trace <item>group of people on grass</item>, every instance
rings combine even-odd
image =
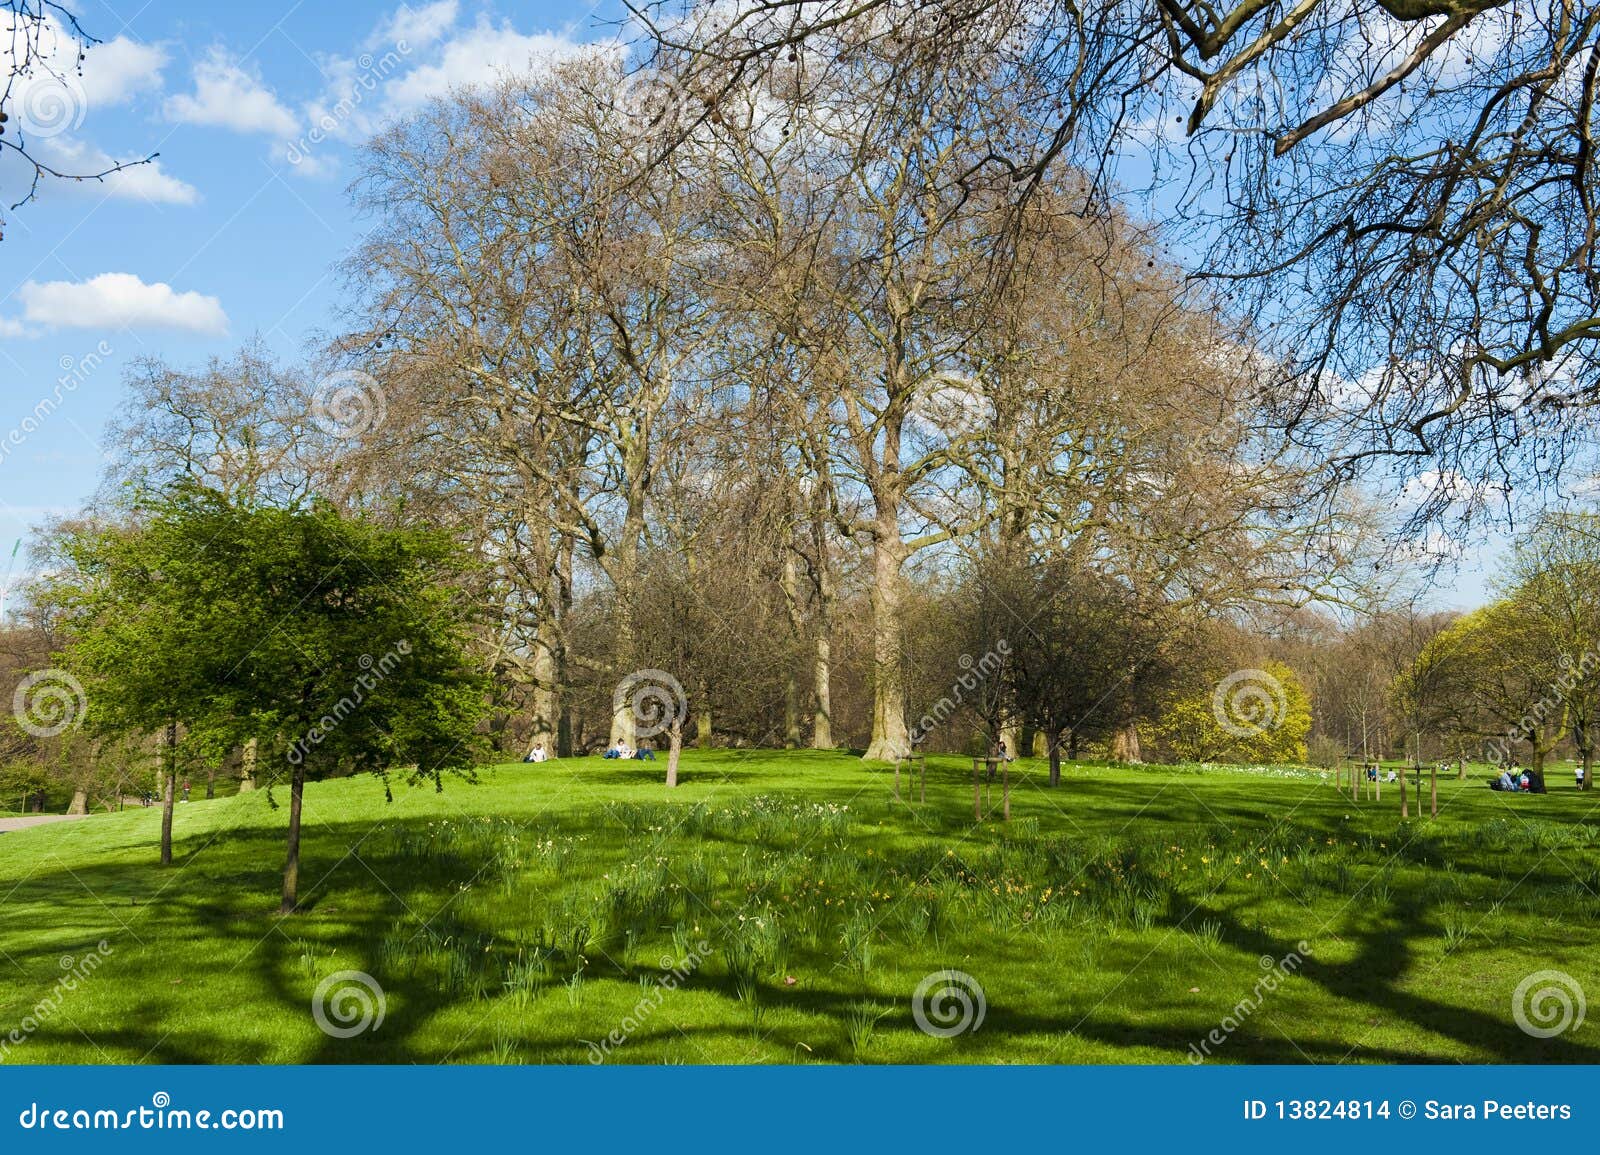
[[[646,742],[636,749],[630,747],[626,741],[618,739],[614,744],[606,749],[602,756],[607,759],[654,760],[656,756],[652,746]],[[543,763],[550,759],[550,755],[542,741],[537,741],[523,759],[523,763]]]
[[[1512,759],[1507,767],[1503,768],[1499,775],[1490,781],[1489,785],[1492,790],[1508,792],[1547,793],[1542,773],[1536,770],[1520,768],[1516,760]],[[1580,766],[1578,773],[1581,787],[1582,771]]]
[[[625,740],[619,738],[613,745],[606,750],[602,756],[607,759],[642,760],[655,760],[655,753],[652,746],[648,743],[644,743],[637,749],[632,748]]]

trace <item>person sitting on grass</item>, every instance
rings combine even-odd
[[[1392,768],[1388,770],[1385,781],[1389,783],[1394,783],[1398,781],[1398,772]]]
[[[606,749],[602,756],[607,759],[619,759],[624,757],[623,752],[625,745],[620,738],[614,744]]]
[[[548,755],[541,741],[535,744],[523,761],[526,763],[542,763],[547,760]]]
[[[637,760],[655,760],[655,754],[652,743],[645,742],[633,753],[632,757]]]

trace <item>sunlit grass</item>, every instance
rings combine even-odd
[[[1506,797],[1484,789],[1483,774],[1440,781],[1441,817],[1399,821],[1397,789],[1385,784],[1383,802],[1351,803],[1314,772],[1069,765],[1061,788],[1045,789],[1041,764],[1016,765],[1010,825],[993,816],[975,826],[969,763],[931,757],[926,805],[894,803],[888,774],[841,753],[688,751],[681,788],[667,792],[658,766],[587,759],[486,769],[476,785],[399,792],[391,805],[371,777],[312,784],[306,796],[302,915],[276,915],[283,815],[262,791],[178,807],[176,867],[154,866],[159,811],[140,809],[0,836],[0,1038],[31,1015],[43,1021],[3,1057],[6,1062],[1068,1062],[1182,1062],[1302,940],[1310,951],[1207,1061],[1600,1061],[1595,1026],[1537,1041],[1512,1022],[1511,992],[1527,973],[1553,968],[1600,992],[1600,797],[1554,782],[1549,796]],[[982,1027],[947,1039],[923,1033],[912,1018],[912,993],[924,976],[947,969],[973,975],[987,996]],[[384,991],[383,1024],[346,1039],[323,1033],[310,1014],[314,990],[338,971],[365,971]],[[57,995],[64,957],[80,958],[104,939],[111,953],[78,989]]]

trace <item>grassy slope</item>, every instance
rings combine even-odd
[[[0,1039],[45,999],[44,1024],[0,1062],[587,1062],[589,1047],[639,1011],[616,1061],[1179,1062],[1304,938],[1313,956],[1213,1050],[1218,1061],[1600,1061],[1600,1031],[1592,1022],[1552,1040],[1532,1040],[1511,1022],[1511,991],[1528,972],[1557,968],[1600,993],[1600,794],[1581,795],[1560,779],[1548,797],[1501,797],[1474,780],[1441,782],[1442,816],[1400,826],[1395,787],[1357,806],[1312,779],[1219,771],[1071,768],[1060,790],[1044,790],[1039,765],[1020,766],[1011,825],[972,823],[970,777],[959,759],[930,759],[928,804],[914,808],[890,802],[887,776],[841,754],[689,752],[682,786],[669,796],[656,765],[584,759],[491,769],[442,793],[398,788],[392,805],[371,777],[308,787],[304,913],[284,921],[275,914],[284,815],[260,792],[179,807],[175,868],[154,866],[159,811],[140,809],[0,836]],[[911,993],[923,976],[945,967],[972,973],[988,994],[982,1029],[949,1040],[925,1036],[911,1021]],[[383,1026],[347,1040],[324,1035],[308,1013],[319,978],[345,968],[375,974],[387,994]],[[78,990],[56,996],[63,956],[80,958],[103,938],[112,953]],[[714,949],[678,990],[661,991],[659,965],[705,939]]]

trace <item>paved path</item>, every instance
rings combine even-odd
[[[0,833],[19,830],[38,825],[61,821],[73,820],[85,817],[81,815],[43,814],[18,817],[0,817]]]

